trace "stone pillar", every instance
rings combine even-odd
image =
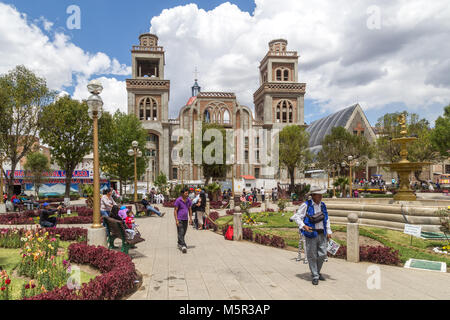
[[[5,213],[6,213],[6,205],[4,203],[0,203],[0,214]]]
[[[355,212],[348,215],[347,234],[347,261],[356,263],[360,261],[360,257],[359,255],[360,251],[359,238],[359,231],[358,216]]]
[[[230,198],[230,209],[234,209],[235,206],[235,202],[233,197],[231,200]]]
[[[207,198],[205,209],[205,213],[208,217],[210,213],[210,201],[208,197]]]
[[[241,241],[243,238],[242,221],[242,217],[241,208],[239,207],[235,207],[235,211],[233,219],[233,240],[236,241]]]
[[[98,229],[94,229],[90,227],[89,226],[87,237],[88,245],[95,246],[99,246],[108,247],[107,243],[106,228],[103,227]]]

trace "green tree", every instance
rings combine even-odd
[[[279,159],[281,166],[286,168],[290,177],[290,192],[293,192],[295,185],[295,171],[296,167],[299,171],[304,171],[312,161],[312,153],[308,150],[309,144],[309,135],[304,128],[296,125],[286,126],[280,133],[279,140]]]
[[[83,158],[92,151],[93,138],[92,135],[93,124],[88,114],[88,107],[86,103],[71,99],[69,96],[64,96],[48,106],[44,108],[40,119],[40,136],[44,143],[50,146],[52,158],[58,165],[61,168],[65,170],[65,197],[70,199],[70,189],[72,180],[73,172],[78,164],[82,162]]]
[[[206,163],[205,158],[205,149],[216,142],[214,137],[209,141],[202,141],[202,162],[200,166],[202,169],[205,181],[207,185],[212,177],[214,179],[226,177],[227,170],[232,166],[226,164],[226,131],[223,126],[213,123],[202,123],[202,137],[204,137],[207,130],[216,130],[220,131],[222,138],[221,144],[223,147],[223,157],[221,160],[222,163],[216,163],[210,164]],[[191,142],[192,147],[191,149],[192,159],[194,159],[194,135]],[[211,157],[215,157],[215,149],[211,153]]]
[[[134,181],[134,159],[128,155],[128,151],[131,147],[133,141],[137,141],[140,149],[144,155],[143,157],[137,159],[137,172],[138,178],[144,174],[148,164],[148,157],[145,157],[145,149],[148,133],[142,126],[141,121],[133,114],[128,115],[119,111],[112,115],[106,111],[99,122],[99,145],[100,163],[102,170],[112,178],[120,180],[120,193],[123,194],[123,182],[129,180]]]
[[[166,175],[162,172],[160,172],[158,176],[156,178],[154,182],[154,185],[164,194],[166,194],[168,185],[168,180]]]
[[[42,184],[44,179],[43,177],[43,173],[50,170],[49,161],[47,157],[40,152],[36,152],[28,155],[24,168],[25,168],[26,172],[31,174],[32,176],[33,183],[35,190],[36,197],[39,197],[39,190]]]
[[[431,135],[431,140],[433,144],[437,151],[439,151],[442,157],[450,157],[450,104],[444,110],[444,116],[438,118],[435,123],[435,127]]]
[[[55,94],[47,88],[46,80],[35,75],[34,73],[23,66],[18,66],[7,74],[0,76],[0,101],[1,105],[0,128],[0,148],[11,163],[11,170],[8,180],[8,195],[12,197],[14,175],[16,167],[20,160],[35,150],[39,143],[38,135],[39,127],[38,123],[41,109],[53,101]]]
[[[351,133],[343,127],[334,127],[329,135],[325,136],[322,142],[322,147],[317,156],[318,167],[330,172],[333,167],[341,174],[343,175],[345,169],[340,165],[344,161],[348,161],[348,157],[352,156],[356,159],[358,159],[359,165],[355,170],[365,167],[367,160],[373,156],[373,148],[365,136],[361,135],[359,136]]]

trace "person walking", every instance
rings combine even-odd
[[[261,197],[263,204],[265,201],[265,192],[264,187],[261,187],[260,194],[261,192]]]
[[[204,228],[204,222],[206,206],[206,195],[204,191],[200,190],[200,192],[198,200],[194,203],[192,207],[192,211],[195,212],[197,221],[197,229],[199,230],[203,230]]]
[[[320,273],[324,262],[327,258],[327,242],[332,236],[332,232],[327,210],[326,205],[322,201],[323,195],[328,191],[317,187],[313,187],[310,192],[312,199],[307,201],[301,205],[292,219],[294,221],[298,224],[302,234],[305,238],[306,244],[306,255],[313,280],[312,281],[312,285],[318,285],[320,280],[325,282],[325,278]]]
[[[185,237],[188,226],[188,220],[191,225],[193,224],[192,217],[192,208],[191,210],[192,203],[189,197],[189,189],[183,189],[180,197],[176,199],[175,203],[174,214],[175,219],[177,228],[178,236],[178,247],[183,253],[187,253],[187,246],[185,241]]]

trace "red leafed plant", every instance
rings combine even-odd
[[[28,299],[30,300],[117,300],[132,292],[134,288],[134,283],[137,277],[136,273],[135,266],[130,257],[124,253],[111,250],[101,247],[89,246],[85,244],[71,244],[68,249],[70,262],[78,264],[88,264],[100,270],[102,274],[88,283],[83,284],[79,290],[71,290],[66,286],[54,290]]]
[[[380,246],[360,246],[360,261],[372,262],[373,263],[389,265],[399,265],[401,261],[399,255],[399,251],[393,249],[388,247]],[[333,257],[346,259],[347,255],[347,246],[341,246],[337,252]]]

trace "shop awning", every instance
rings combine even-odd
[[[249,176],[241,176],[243,179],[248,180],[255,180],[257,179],[253,176],[247,175]]]

